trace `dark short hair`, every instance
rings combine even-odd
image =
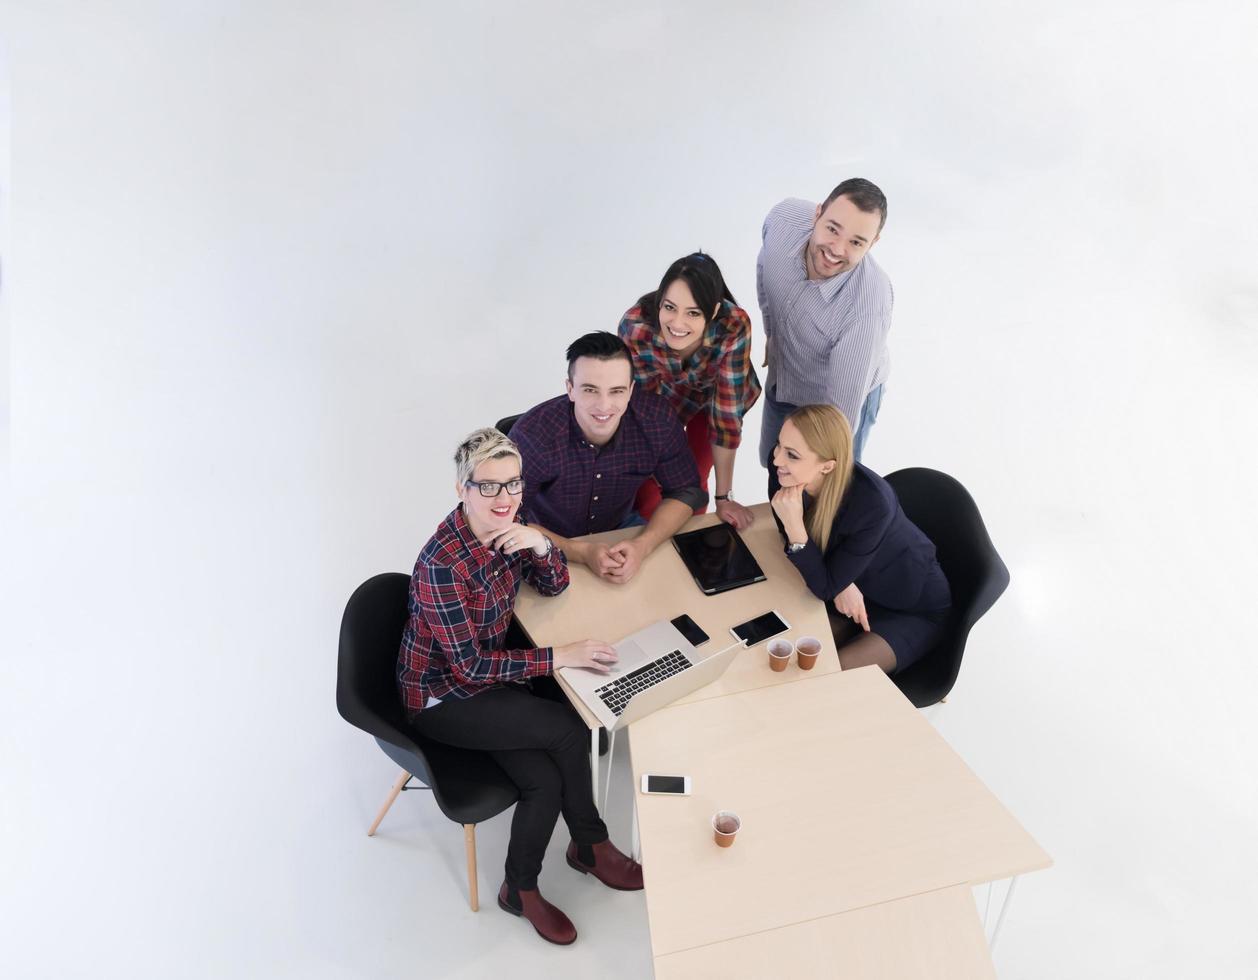
[[[623,357],[629,363],[632,373],[632,360],[630,350],[617,335],[606,331],[595,331],[584,335],[571,343],[567,349],[568,375],[571,381],[576,360],[582,357],[593,357],[600,360],[612,360]]]
[[[642,317],[653,328],[658,328],[658,316],[659,306],[668,287],[679,278],[687,284],[703,317],[705,326],[711,321],[713,311],[723,298],[736,306],[736,302],[724,280],[718,265],[711,257],[700,251],[681,258],[672,263],[662,278],[657,290],[642,296],[639,301]]]
[[[887,215],[887,200],[885,195],[877,185],[863,178],[852,178],[842,182],[831,192],[822,205],[823,213],[835,199],[846,196],[860,211],[866,213],[878,212],[880,216],[879,233],[885,224]]]

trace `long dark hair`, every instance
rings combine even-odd
[[[717,263],[705,253],[696,252],[679,259],[670,265],[656,290],[641,297],[639,301],[643,319],[654,328],[659,328],[658,315],[660,302],[668,288],[674,281],[681,279],[687,284],[704,319],[705,326],[711,322],[713,312],[723,298],[737,307],[737,303],[727,286]]]

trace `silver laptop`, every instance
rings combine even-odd
[[[565,681],[608,731],[620,729],[719,678],[744,646],[737,643],[707,658],[702,657],[670,621],[661,621],[633,634],[614,645],[620,659],[610,674],[601,674],[585,668],[560,667]]]

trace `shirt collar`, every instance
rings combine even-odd
[[[590,443],[575,420],[575,408],[570,400],[568,404],[568,416],[570,435],[574,446],[582,451],[592,448],[599,452],[612,448],[616,445],[632,407],[632,395],[630,401],[622,415],[616,430],[606,444],[599,446]]]
[[[827,302],[831,301],[860,265],[839,274],[826,280],[816,281],[809,279],[806,262],[804,256],[804,251],[811,236],[812,227],[810,223],[802,232],[802,236],[794,248],[793,255],[793,267],[801,278],[808,283],[815,283],[822,298]]]
[[[699,347],[689,356],[690,368],[702,362],[702,354],[706,351],[710,351],[718,347],[718,339],[730,304],[728,300],[722,299],[716,316],[706,325]],[[658,326],[651,333],[650,343],[657,357],[663,359],[672,372],[678,372],[686,368],[686,363],[667,345],[662,336],[662,327]]]
[[[490,550],[477,539],[466,519],[462,503],[456,507],[453,517],[453,529],[456,536],[463,545],[478,559],[483,560],[490,554]]]

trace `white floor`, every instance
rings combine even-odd
[[[493,904],[507,838],[505,817],[480,828],[482,911],[465,907],[462,835],[421,792],[406,792],[372,840],[364,832],[395,776],[391,762],[334,713],[335,637],[345,598],[369,574],[408,568],[451,502],[448,456],[463,433],[560,391],[563,346],[586,329],[608,328],[674,257],[701,245],[717,257],[753,318],[759,221],[779,197],[820,195],[842,176],[869,175],[889,190],[892,216],[875,254],[896,283],[892,378],[866,460],[880,472],[921,464],[953,472],[974,494],[1013,576],[1010,590],[974,631],[956,692],[934,719],[939,731],[1057,860],[1021,883],[995,957],[1002,979],[1258,977],[1258,732],[1252,612],[1258,492],[1258,294],[1252,46],[1258,7],[1220,1],[1196,6],[991,4],[950,20],[912,4],[663,7],[331,5],[5,7],[3,202],[5,407],[3,648],[0,670],[0,974],[19,978],[649,976],[644,898],[611,892],[565,868],[557,833],[541,883],[581,929],[575,947],[552,949]],[[612,831],[628,837],[623,753],[612,788]],[[744,451],[735,484],[743,500],[761,498],[761,473]]]

